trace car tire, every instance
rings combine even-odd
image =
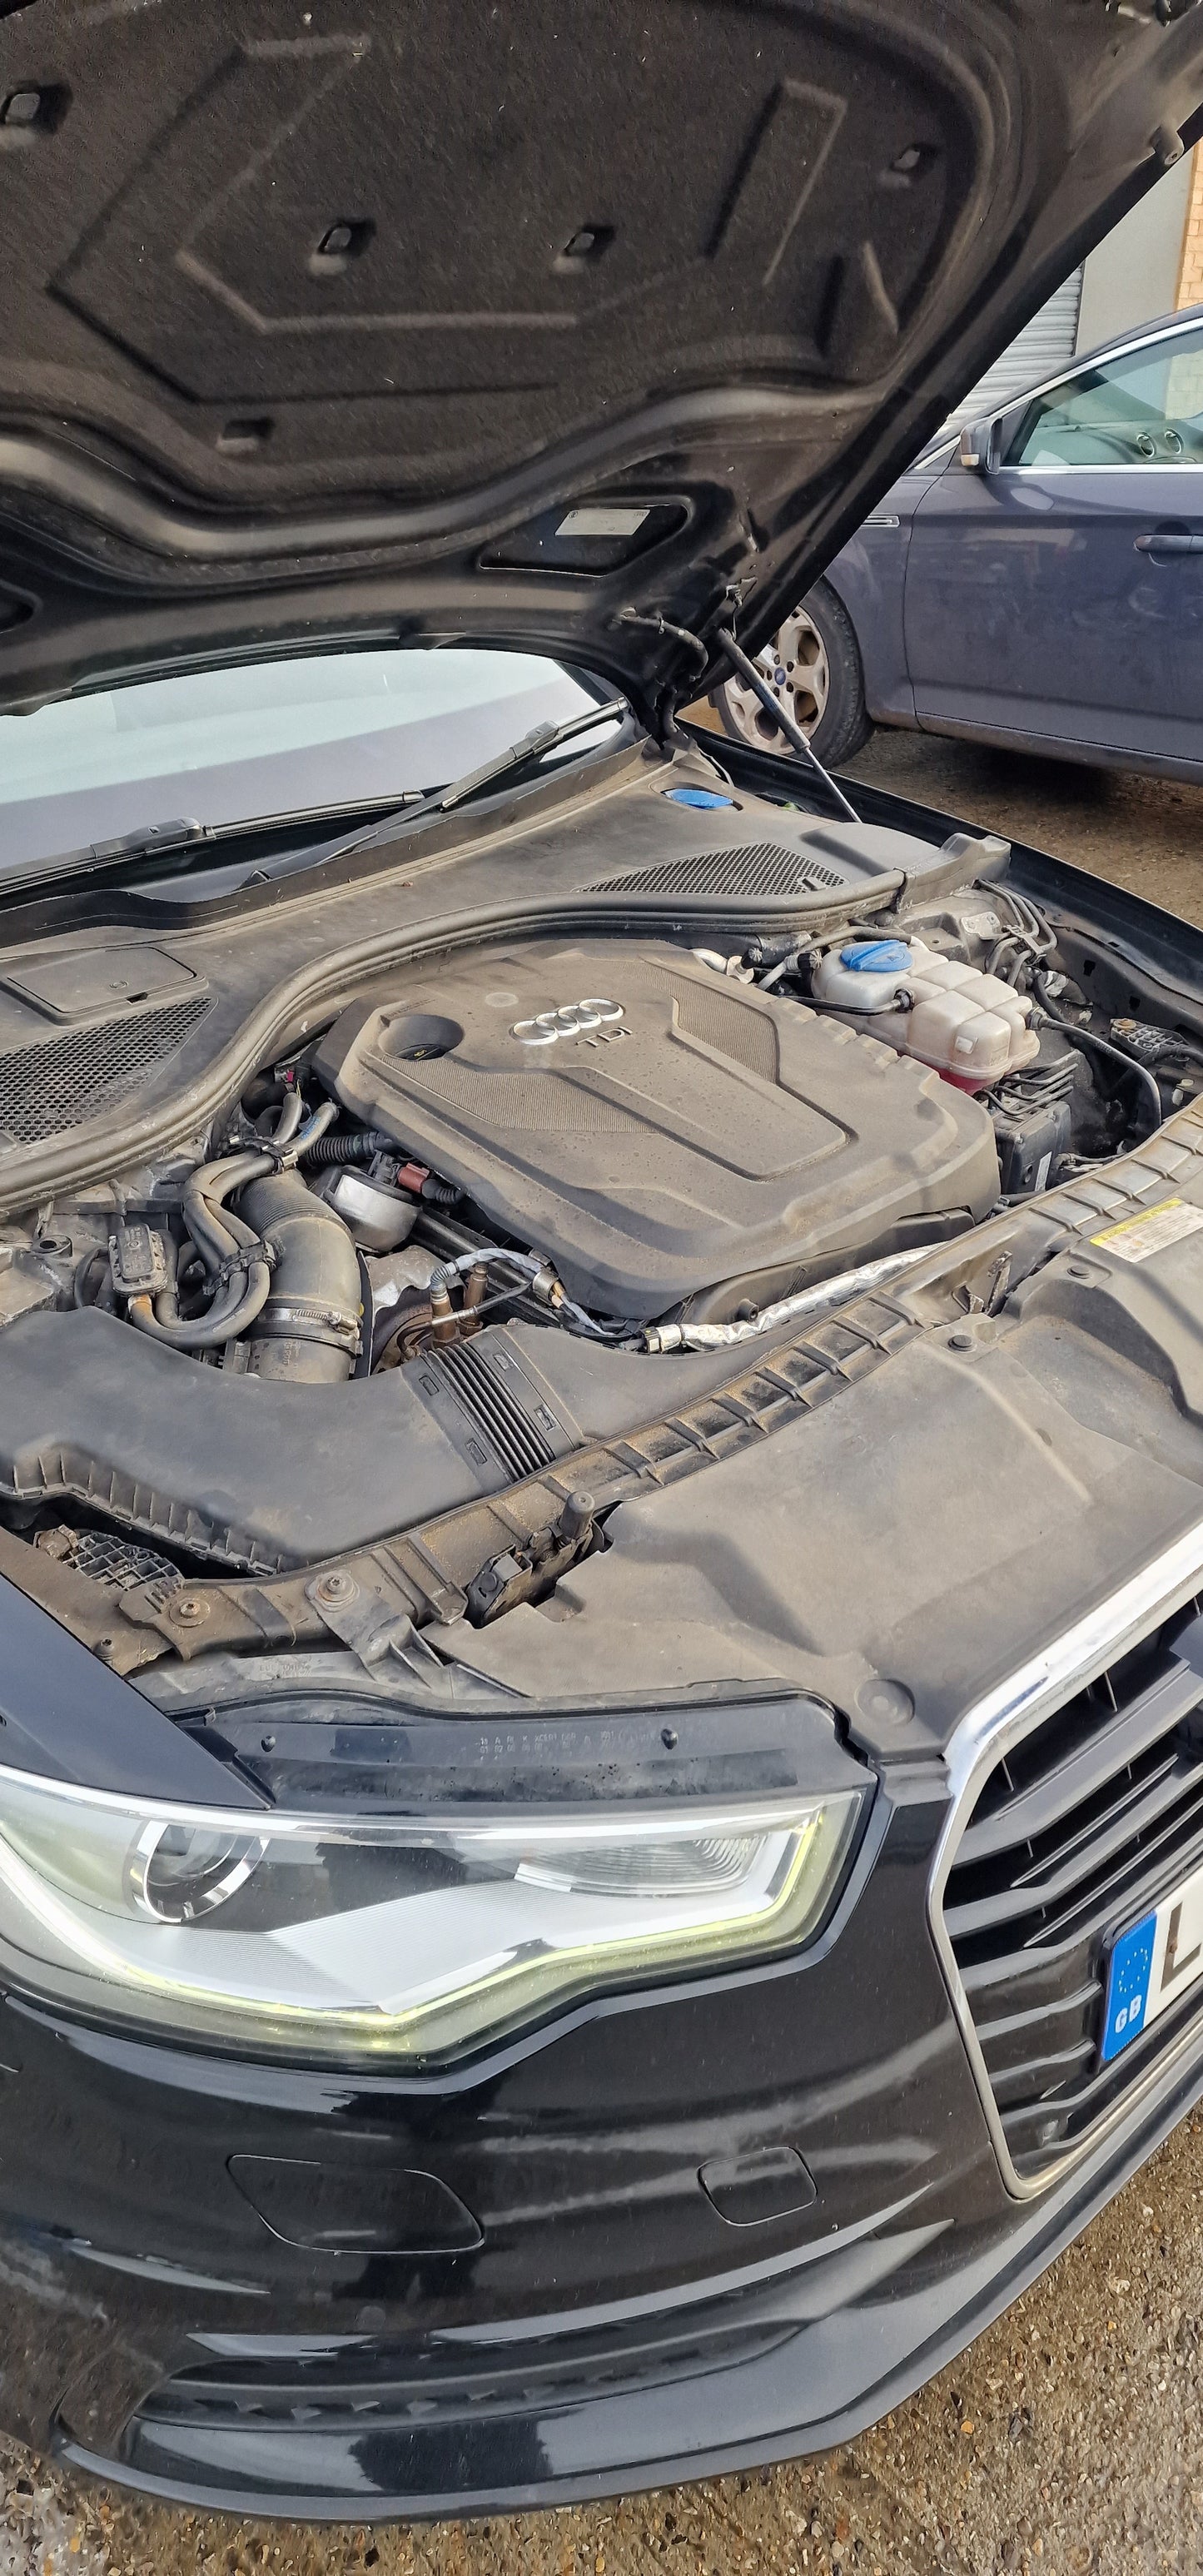
[[[830,586],[820,581],[757,658],[774,692],[808,738],[817,758],[828,766],[837,765],[860,749],[873,730],[866,709],[861,660],[853,627],[844,607]],[[728,737],[768,752],[790,755],[793,746],[745,681],[735,676],[713,692],[711,702]]]

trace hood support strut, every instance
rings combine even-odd
[[[855,808],[819,760],[805,734],[782,706],[757,666],[738,644],[729,629],[718,629],[715,637],[733,668],[754,692],[780,730],[784,732],[795,749],[813,768],[846,818],[854,822],[861,820]]]
[[[732,668],[744,679],[797,753],[810,765],[845,818],[857,824],[861,819],[851,802],[820,761],[805,734],[777,700],[762,672],[737,642],[729,627],[716,628],[714,640]],[[647,628],[687,649],[696,663],[694,678],[700,677],[713,659],[713,649],[691,630],[666,618],[662,613],[644,614],[629,608],[622,612],[622,624]],[[670,745],[675,737],[675,715],[681,692],[670,687],[662,701],[662,740]]]

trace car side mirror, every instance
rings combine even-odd
[[[958,445],[958,463],[967,470],[990,475],[996,471],[1000,460],[999,421],[992,419],[964,424],[961,428]]]

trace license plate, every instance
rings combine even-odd
[[[1101,2060],[1108,2064],[1203,1975],[1203,1867],[1191,1875],[1155,1908],[1116,1938],[1110,1956]]]

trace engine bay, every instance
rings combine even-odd
[[[485,1630],[532,1603],[553,1614],[562,1578],[607,1550],[607,1512],[587,1483],[598,1450],[611,1485],[632,1457],[653,1481],[717,1454],[715,1424],[769,1430],[781,1387],[848,1381],[858,1332],[865,1366],[910,1326],[901,1290],[930,1257],[1136,1147],[1203,1088],[1203,1038],[1102,1004],[1079,949],[1008,878],[1008,845],[959,833],[866,915],[857,879],[823,894],[799,867],[794,917],[747,899],[740,936],[702,936],[696,908],[574,928],[473,939],[367,974],[263,1061],[192,1142],[15,1210],[0,1242],[0,1565],[121,1671],[247,1660],[308,1642],[399,1689],[432,1679],[431,1623]],[[23,1007],[93,995],[124,952],[104,947],[70,963],[35,961],[6,982]],[[931,1311],[997,1310],[1015,1281],[1008,1256],[971,1289],[956,1284]],[[167,950],[151,1004],[197,1005]],[[864,832],[878,871],[901,835]]]

